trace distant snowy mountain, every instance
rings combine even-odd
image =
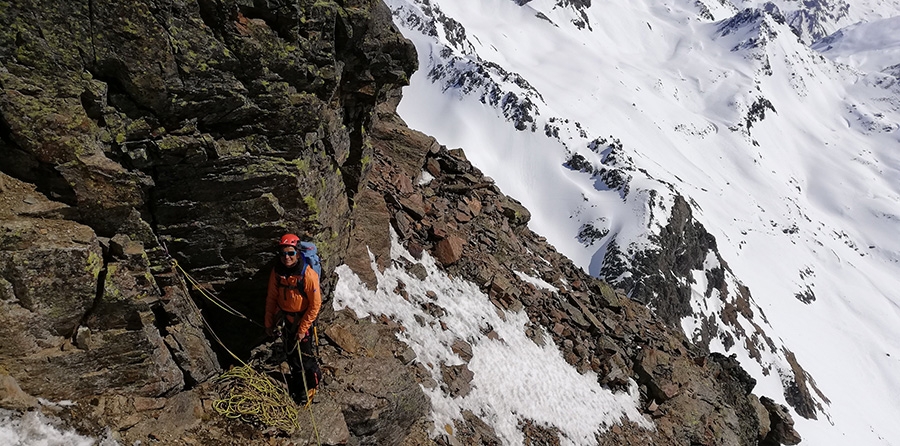
[[[899,1],[737,2],[737,1],[596,2],[564,0],[388,0],[397,24],[419,49],[420,66],[398,109],[410,126],[434,136],[444,145],[464,148],[469,159],[532,212],[531,227],[586,270],[624,288],[709,350],[735,354],[759,383],[756,391],[792,406],[805,444],[900,445],[900,372],[900,110]]]
[[[852,25],[816,42],[812,48],[836,62],[846,64],[861,71],[862,75],[869,74],[877,76],[882,73],[897,77],[897,64],[900,59],[900,16],[869,23],[863,23]]]

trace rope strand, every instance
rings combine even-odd
[[[211,292],[207,290],[196,280],[188,273],[184,270],[176,260],[171,258],[172,266],[178,270],[192,286],[195,289],[208,300],[229,314],[246,320],[258,326],[263,327],[263,325],[241,313],[233,308]]]
[[[304,386],[304,391],[307,397],[306,406],[309,413],[311,422],[316,438],[316,444],[320,446],[321,444],[317,427],[312,409],[312,400],[315,394],[310,395],[306,377],[305,365],[303,363],[303,353],[299,346],[300,340],[298,339],[295,344],[295,349],[297,350],[300,360],[302,381]]]

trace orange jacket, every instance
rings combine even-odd
[[[311,267],[307,266],[302,278],[296,275],[288,276],[281,276],[273,269],[270,275],[266,302],[265,321],[265,328],[272,329],[276,322],[276,315],[279,310],[289,313],[302,313],[297,332],[298,338],[302,338],[310,328],[317,317],[320,310],[322,301],[318,275]],[[302,286],[303,292],[298,288]]]

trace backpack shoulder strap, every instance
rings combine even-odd
[[[277,275],[276,286],[281,288],[297,289],[300,293],[305,295],[305,274],[307,267],[310,267],[304,258],[299,273],[300,274],[293,274],[286,276],[281,275]],[[283,284],[281,280],[290,278],[291,277],[297,277],[296,283],[292,284]]]

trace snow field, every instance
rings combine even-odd
[[[625,418],[649,429],[654,427],[638,410],[637,384],[633,383],[630,393],[614,393],[601,387],[594,373],[580,374],[566,362],[549,335],[544,334],[542,347],[526,336],[527,314],[498,310],[475,284],[446,276],[426,252],[419,262],[402,248],[392,230],[392,256],[395,264],[379,273],[373,257],[372,265],[378,279],[377,291],[368,290],[347,266],[338,267],[339,280],[335,290],[335,309],[350,308],[360,315],[387,315],[405,328],[398,337],[415,351],[418,361],[428,368],[437,382],[442,382],[441,363],[450,366],[464,363],[450,347],[460,339],[471,345],[473,356],[467,366],[474,374],[471,393],[455,398],[442,391],[440,385],[432,389],[423,389],[432,399],[435,436],[462,418],[462,410],[470,410],[491,426],[506,445],[524,444],[524,437],[518,426],[521,420],[531,420],[537,424],[558,429],[564,445],[592,445],[596,443],[595,434]],[[421,281],[406,272],[403,263],[421,263],[429,274]],[[438,320],[422,308],[426,301],[439,306],[446,314]],[[394,292],[400,281],[409,296],[409,301]]]

